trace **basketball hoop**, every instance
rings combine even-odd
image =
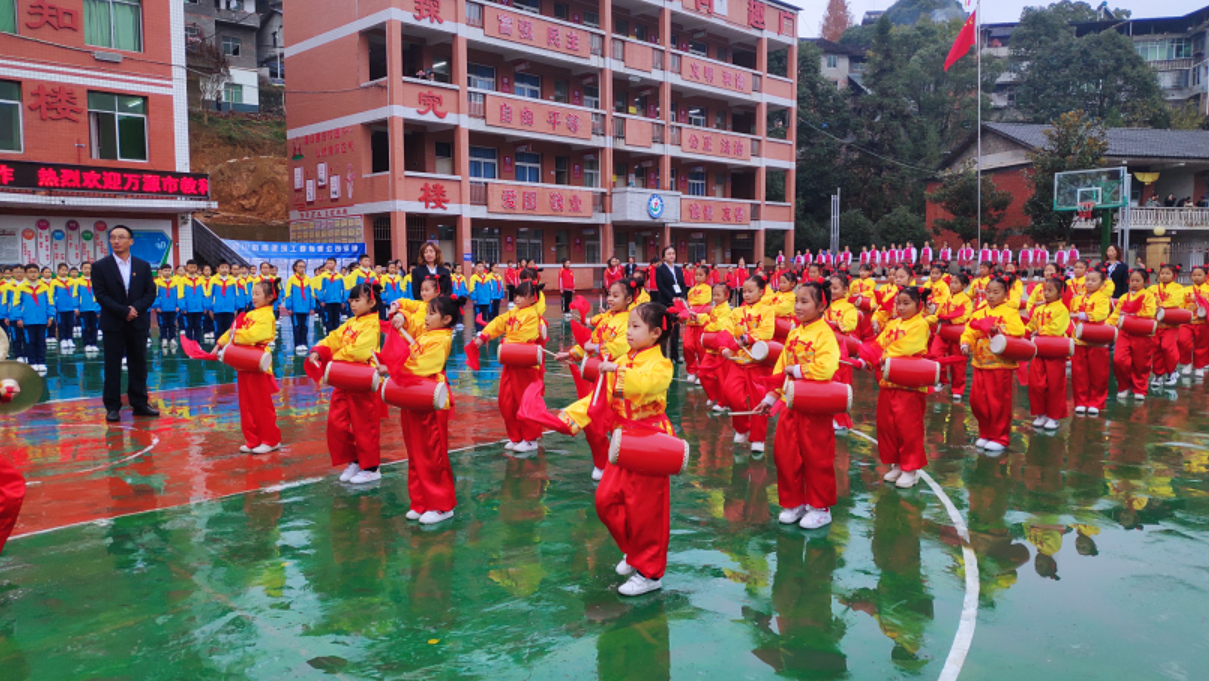
[[[1078,203],[1077,214],[1080,219],[1085,221],[1091,218],[1096,205],[1095,201],[1082,201]]]

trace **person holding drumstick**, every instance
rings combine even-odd
[[[1017,367],[1017,361],[1001,358],[990,350],[991,337],[1000,333],[1012,337],[1023,337],[1026,329],[1020,318],[1018,304],[1012,304],[1008,299],[1015,278],[1010,275],[991,277],[985,288],[986,302],[972,314],[960,341],[963,354],[972,356],[974,369],[970,404],[979,426],[979,436],[975,447],[994,453],[1004,452],[1010,441],[1014,388],[1010,380]]]
[[[722,359],[718,350],[709,348],[702,345],[697,377],[707,397],[706,406],[717,412],[725,411],[722,386],[727,372],[730,368],[727,362]],[[702,337],[708,333],[717,333],[727,330],[732,309],[729,304],[730,292],[728,285],[724,282],[714,283],[711,290],[713,306],[708,313],[695,314],[696,322],[700,325]]]
[[[895,384],[880,378],[877,411],[877,437],[879,456],[883,464],[890,464],[890,470],[882,477],[886,482],[894,482],[898,488],[910,488],[918,482],[919,472],[927,463],[924,447],[924,412],[926,404],[926,388],[910,388]],[[929,326],[920,309],[927,302],[929,290],[916,287],[901,287],[895,298],[895,318],[889,320],[875,341],[885,358],[908,357],[923,357],[927,350],[929,337]]]
[[[264,454],[281,449],[281,432],[277,425],[277,415],[272,396],[280,390],[270,368],[269,372],[237,371],[237,386],[241,426],[246,443],[239,448],[242,453]],[[226,332],[221,335],[216,344],[219,348],[232,344],[258,348],[263,350],[274,341],[276,333],[276,322],[273,312],[273,306],[279,297],[275,280],[266,279],[255,283],[252,292],[253,310],[245,313],[241,312]]]
[[[831,523],[830,507],[838,501],[835,471],[835,438],[830,415],[800,413],[788,408],[780,418],[775,434],[774,455],[776,461],[778,502],[783,508],[777,519],[783,524],[798,523],[804,529],[816,529]],[[835,334],[826,319],[834,287],[815,281],[797,285],[794,309],[798,326],[791,330],[773,371],[774,378],[783,375],[787,380],[803,379],[822,382],[831,382],[839,366],[840,351]],[[772,388],[757,408],[766,415],[783,393],[782,388]]]
[[[1038,356],[1029,362],[1028,393],[1031,413],[1035,418],[1032,426],[1050,431],[1057,430],[1060,420],[1067,418],[1066,397],[1066,357],[1055,358]],[[1039,336],[1067,338],[1070,326],[1070,314],[1063,301],[1065,282],[1057,273],[1055,264],[1046,264],[1047,278],[1040,287],[1043,292],[1043,303],[1032,308],[1027,330]]]
[[[506,451],[529,452],[539,449],[538,439],[543,431],[538,425],[518,419],[518,413],[525,390],[532,383],[544,381],[543,366],[528,367],[504,365],[501,369],[498,404],[506,426],[509,441],[505,446]],[[502,344],[516,343],[536,345],[540,343],[542,319],[535,306],[545,285],[530,279],[524,279],[517,285],[513,302],[514,307],[491,321],[475,338],[473,343],[480,348],[493,338],[503,336]]]
[[[744,305],[732,312],[729,321],[730,331],[740,349],[736,354],[729,348],[722,349],[722,355],[735,363],[726,372],[723,387],[725,403],[742,411],[754,410],[765,392],[761,381],[771,375],[769,368],[758,363],[746,348],[760,341],[772,341],[775,334],[775,315],[771,307],[761,302],[767,282],[762,275],[753,273],[743,284],[742,291]],[[764,451],[769,417],[763,415],[737,415],[731,418],[736,434],[733,441],[737,444],[750,443],[752,452],[760,453]]]
[[[1071,377],[1073,398],[1076,415],[1098,416],[1101,410],[1106,407],[1111,362],[1108,345],[1092,345],[1076,337],[1074,354],[1071,364]],[[1112,300],[1106,289],[1107,271],[1102,267],[1086,270],[1083,282],[1083,293],[1076,295],[1071,302],[1071,320],[1083,324],[1103,324],[1112,311]]]
[[[1154,334],[1133,333],[1123,328],[1119,334],[1114,348],[1113,361],[1114,371],[1120,391],[1117,396],[1118,401],[1129,397],[1131,390],[1134,400],[1144,400],[1147,392],[1147,379],[1150,373],[1154,348]],[[1109,325],[1118,325],[1121,317],[1134,317],[1145,320],[1152,320],[1156,317],[1157,305],[1154,295],[1147,289],[1151,270],[1138,268],[1129,273],[1128,290],[1117,299],[1114,309],[1108,321]]]
[[[1194,265],[1191,271],[1191,285],[1185,287],[1185,307],[1193,312],[1193,319],[1191,323],[1181,327],[1179,337],[1180,362],[1185,376],[1190,375],[1194,370],[1196,378],[1204,379],[1206,365],[1209,366],[1209,326],[1205,314],[1209,307],[1209,284],[1206,277],[1206,265]]]

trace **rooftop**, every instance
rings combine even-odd
[[[1105,131],[1108,146],[1105,156],[1111,158],[1163,159],[1209,161],[1209,130],[1177,130],[1142,128],[1110,128]],[[1047,124],[1005,123],[983,123],[983,131],[998,134],[1031,149],[1040,149],[1046,142],[1044,132],[1051,127]],[[942,167],[948,164],[948,160],[958,156],[975,141],[975,135],[971,134],[946,155]]]

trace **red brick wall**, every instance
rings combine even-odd
[[[997,230],[1023,231],[1032,223],[1024,211],[1024,204],[1032,196],[1031,169],[1012,168],[1000,171],[986,172],[999,190],[1007,191],[1013,195],[1013,199],[1002,220],[997,226]],[[951,218],[950,214],[939,205],[928,200],[925,215],[928,229],[933,231],[935,220]],[[938,238],[938,242],[947,242],[953,247],[960,246],[960,241],[954,233],[946,230],[942,232]],[[1009,247],[1018,247],[1026,240],[1023,236],[1008,237]],[[927,191],[931,192],[939,186],[939,181],[929,181],[927,185]],[[988,241],[994,241],[996,237],[983,234]]]

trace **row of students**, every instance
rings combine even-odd
[[[31,264],[24,266],[5,266],[0,284],[0,324],[11,338],[12,353],[17,360],[30,364],[39,372],[46,372],[46,349],[48,340],[58,343],[60,352],[71,352],[75,347],[74,337],[77,320],[80,325],[82,341],[87,352],[97,352],[99,306],[92,291],[90,262],[78,269],[60,263],[56,277],[49,268]]]

